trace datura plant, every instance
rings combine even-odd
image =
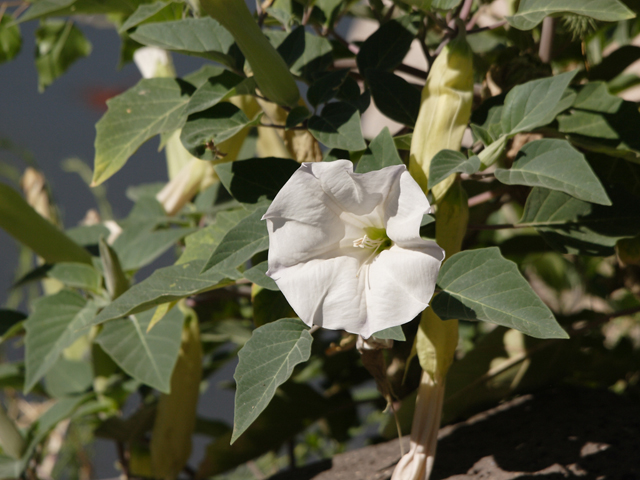
[[[6,361],[0,367],[0,479],[89,478],[92,474],[92,438],[112,440],[119,455],[114,469],[97,477],[156,480],[265,478],[341,452],[355,443],[392,441],[406,434],[387,470],[360,474],[387,480],[427,480],[445,460],[436,456],[439,428],[525,392],[566,384],[605,388],[636,398],[640,395],[640,179],[640,118],[637,69],[638,5],[622,0],[422,0],[379,2],[269,0],[252,5],[240,0],[141,0],[0,2],[0,63],[10,73],[28,23],[35,21],[36,69],[41,90],[74,76],[95,42],[107,42],[91,25],[112,25],[121,41],[120,64],[136,63],[141,79],[106,102],[93,139],[83,139],[70,127],[67,143],[94,142],[93,172],[82,160],[55,158],[32,122],[29,146],[0,138],[0,226],[15,243],[13,287],[0,298],[0,341]],[[61,161],[90,185],[95,198],[82,221],[62,217],[65,205],[56,205],[55,168],[36,163]],[[122,217],[110,204],[125,183],[133,207]],[[165,179],[160,183],[119,170],[134,161]],[[158,153],[138,149],[149,140],[160,146]],[[225,413],[230,388],[235,398],[233,413]],[[465,475],[463,462],[446,468]],[[99,59],[105,69],[117,59]]]

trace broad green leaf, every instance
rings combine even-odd
[[[441,319],[481,320],[516,329],[528,335],[538,338],[568,338],[567,334],[558,324],[551,310],[543,303],[520,273],[516,264],[504,258],[497,247],[464,251],[454,255],[445,262],[440,271],[437,284],[442,290],[433,300],[431,306]]]
[[[127,19],[118,30],[121,34],[134,27],[144,23],[158,22],[178,20],[184,6],[180,2],[156,2],[148,4],[141,4]]]
[[[185,237],[185,249],[176,264],[180,264],[189,262],[193,260],[207,260],[215,249],[226,233],[240,221],[251,213],[250,211],[242,208],[238,208],[233,210],[220,212],[216,215],[214,223],[192,234]]]
[[[25,392],[29,392],[54,364],[64,349],[70,345],[87,331],[84,327],[90,324],[97,311],[97,306],[92,302],[88,302],[80,295],[67,290],[63,290],[55,294],[41,298],[34,303],[34,310],[24,324],[26,332],[25,342],[26,350],[25,356],[26,367]]]
[[[260,115],[254,120],[250,120],[243,111],[232,103],[224,102],[217,104],[210,108],[190,115],[181,132],[180,139],[184,147],[193,155],[199,158],[206,158],[205,154],[212,148],[208,147],[212,141],[214,146],[233,136],[244,128],[259,123]]]
[[[640,47],[633,45],[623,45],[609,54],[597,65],[591,68],[588,74],[590,80],[600,80],[611,81],[624,71],[630,65],[640,59]],[[591,82],[584,87],[589,85],[594,82]]]
[[[222,183],[229,193],[238,201],[244,203],[256,203],[263,197],[272,200],[300,165],[293,160],[274,157],[267,157],[263,158],[255,158],[216,165],[215,169]]]
[[[310,118],[308,124],[308,129],[317,140],[328,147],[353,151],[364,150],[366,147],[361,129],[360,120],[360,115],[357,108],[343,102],[330,103],[326,105],[319,116],[315,115]]]
[[[393,138],[387,126],[384,128],[378,136],[372,141],[362,157],[358,162],[355,171],[357,173],[364,173],[381,169],[388,166],[403,164],[395,146]]]
[[[83,393],[91,387],[93,380],[93,373],[91,364],[84,360],[69,360],[61,356],[44,377],[47,391],[53,398],[60,398]]]
[[[289,304],[283,293],[278,290],[260,289],[253,287],[252,289],[253,321],[255,327],[260,327],[266,324],[271,323],[283,318],[296,317],[295,313]]]
[[[579,111],[573,111],[570,115],[563,115],[558,117],[559,132],[574,134],[604,139],[619,139],[619,136],[615,129],[612,127],[603,114],[595,112]]]
[[[307,98],[312,106],[317,107],[320,103],[325,103],[335,97],[338,93],[339,89],[342,85],[347,77],[350,69],[344,68],[325,73],[314,81],[307,91]]]
[[[196,228],[174,228],[155,230],[150,230],[141,226],[140,228],[130,227],[123,231],[113,244],[113,248],[117,254],[120,261],[121,267],[124,271],[136,270],[150,263],[161,255],[182,238],[194,232]]]
[[[461,0],[433,0],[431,4],[432,8],[437,9],[445,10],[449,10],[454,8],[458,6],[461,2]]]
[[[113,0],[106,2],[103,0],[39,0],[32,3],[30,7],[18,20],[20,23],[38,18],[54,16],[61,17],[61,16],[83,14],[109,14],[107,13],[131,14],[139,5],[139,0]]]
[[[20,478],[20,477],[25,466],[25,463],[21,460],[17,460],[9,456],[0,453],[0,478],[9,479]]]
[[[141,145],[152,137],[161,133],[174,131],[182,127],[186,120],[186,106],[194,89],[191,85],[178,79],[166,78],[142,79],[137,85],[107,102],[108,110],[96,125],[96,131],[93,185],[99,185],[118,171]]]
[[[430,165],[428,186],[430,189],[454,173],[463,173],[472,174],[479,171],[481,163],[480,159],[475,155],[469,158],[460,152],[452,150],[442,150],[433,157]]]
[[[227,285],[231,282],[223,275],[215,269],[200,275],[205,263],[204,259],[192,261],[155,270],[148,278],[130,288],[123,294],[102,310],[98,316],[93,320],[92,324],[98,324],[134,313],[140,312],[161,304],[170,302]]]
[[[362,45],[357,55],[357,62],[359,71],[366,74],[367,70],[392,71],[400,64],[408,52],[411,45],[417,34],[419,22],[419,17],[415,15],[405,15],[382,24]]]
[[[85,225],[72,228],[65,231],[66,235],[72,240],[79,245],[85,246],[98,244],[101,237],[108,238],[110,234],[109,228],[101,224],[97,224],[89,226]]]
[[[528,143],[522,147],[510,169],[497,169],[494,176],[503,183],[510,185],[522,185],[543,187],[564,192],[578,199],[603,205],[612,205],[605,190],[583,155],[571,146],[567,141],[558,139],[543,139]]]
[[[147,329],[153,315],[153,311],[146,312],[107,322],[98,336],[95,340],[123,370],[137,380],[154,388],[164,393],[170,393],[171,375],[180,350],[182,326],[184,322],[184,317],[180,309],[174,308],[167,313],[161,322],[147,333]]]
[[[563,13],[570,13],[590,17],[601,21],[614,22],[634,18],[635,14],[619,0],[521,0],[518,10],[515,15],[505,17],[510,25],[520,30],[529,30],[535,27],[547,16],[555,15]]]
[[[202,111],[214,106],[220,102],[237,95],[251,94],[255,92],[255,81],[253,77],[245,78],[225,69],[221,74],[209,78],[206,82],[199,86],[192,96],[187,107],[187,114],[191,114]]]
[[[394,137],[394,143],[396,147],[398,150],[402,150],[409,151],[412,139],[412,133],[411,133],[403,135]]]
[[[68,286],[83,289],[96,293],[101,290],[102,278],[99,272],[93,267],[87,264],[75,263],[59,263],[54,265],[51,269],[47,271],[47,276],[58,280]]]
[[[2,63],[13,59],[20,51],[22,43],[22,39],[19,26],[16,24],[12,24],[13,20],[12,16],[5,12],[0,21],[0,63]]]
[[[203,66],[197,70],[186,75],[182,78],[186,81],[198,88],[205,84],[209,78],[218,76],[227,70],[223,68],[212,64],[208,64]]]
[[[606,256],[613,254],[613,248],[619,238],[632,237],[640,232],[640,204],[637,198],[618,188],[607,192],[613,204],[609,207],[590,203],[579,200],[564,193],[539,187],[535,187],[530,194],[525,205],[525,211],[518,225],[535,227],[552,247],[564,253]]]
[[[266,222],[261,219],[266,212],[268,204],[260,207],[229,230],[208,260],[202,272],[213,269],[223,273],[230,278],[236,278],[241,275],[235,268],[247,261],[257,253],[268,249],[269,240]]]
[[[38,87],[41,92],[68,69],[75,61],[90,54],[92,48],[91,44],[71,21],[53,20],[45,20],[36,31],[36,56],[35,61],[38,74]]]
[[[238,66],[234,49],[234,40],[230,33],[211,17],[206,16],[201,18],[189,18],[167,22],[151,23],[140,25],[134,32],[130,33],[131,38],[144,45],[153,46],[169,50],[206,57],[234,69]]]
[[[306,32],[304,26],[298,26],[289,33],[281,31],[270,30],[265,32],[270,41],[283,58],[294,75],[309,79],[313,73],[324,71],[332,62],[332,46],[328,39],[324,37]]]
[[[557,116],[557,106],[562,98],[567,87],[579,70],[575,70],[552,77],[531,81],[513,88],[506,96],[501,115],[501,127],[504,132],[510,134],[531,130],[549,123]]]
[[[243,276],[248,280],[263,288],[268,290],[275,291],[280,290],[274,280],[267,276],[266,273],[268,269],[268,262],[264,261],[250,268],[243,272]]]
[[[610,93],[606,82],[590,82],[582,87],[580,91],[577,95],[573,103],[573,107],[579,109],[612,114],[617,112],[624,101],[623,99]]]
[[[376,107],[386,116],[400,123],[410,126],[414,126],[418,116],[421,96],[420,90],[402,78],[390,72],[367,70],[365,75],[370,87],[372,96]]]
[[[231,440],[231,444],[251,425],[268,405],[275,394],[278,387],[290,377],[296,364],[309,360],[313,338],[309,332],[309,328],[299,319],[286,318],[267,324],[255,330],[251,338],[240,351],[238,355],[239,361],[234,377],[237,383],[234,417],[234,428]]]
[[[285,129],[290,129],[299,125],[311,116],[311,113],[306,106],[299,105],[291,109],[287,116],[285,124]]]
[[[400,341],[407,341],[401,326],[394,326],[396,327],[391,327],[384,330],[379,331],[373,334],[373,337],[377,339],[388,339]]]

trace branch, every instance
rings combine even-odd
[[[473,29],[467,30],[467,34],[472,34],[479,33],[485,31],[497,29],[502,27],[506,25],[508,21],[504,20],[488,26]]]

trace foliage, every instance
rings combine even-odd
[[[142,185],[134,190],[135,205],[124,219],[103,218],[65,231],[58,223],[47,187],[24,199],[9,182],[0,184],[0,224],[27,253],[15,290],[40,286],[39,299],[0,309],[0,343],[24,342],[24,359],[0,364],[0,388],[25,394],[38,405],[38,417],[14,416],[23,399],[9,394],[0,408],[0,478],[35,477],[44,463],[77,457],[47,441],[70,421],[68,450],[97,435],[119,444],[121,470],[129,477],[208,478],[237,469],[237,478],[246,478],[248,460],[265,475],[287,462],[278,453],[283,444],[307,443],[300,451],[327,454],[341,450],[366,424],[360,404],[383,410],[389,397],[399,400],[399,428],[408,433],[421,371],[414,355],[425,365],[420,319],[373,335],[381,341],[396,341],[385,353],[387,392],[372,392],[353,334],[309,328],[299,319],[267,271],[269,238],[263,214],[302,161],[351,160],[358,175],[410,162],[416,138],[425,136],[441,116],[424,126],[420,94],[430,70],[407,64],[410,48],[425,56],[427,68],[466,37],[458,30],[466,26],[473,81],[471,122],[457,116],[463,148],[432,151],[424,176],[443,196],[431,197],[434,213],[423,217],[420,234],[455,253],[440,269],[437,292],[426,317],[459,323],[460,335],[444,398],[445,421],[462,417],[514,394],[564,381],[608,388],[638,397],[640,373],[640,254],[640,111],[632,88],[640,78],[626,68],[640,58],[631,42],[640,30],[636,3],[613,0],[520,0],[518,9],[501,18],[490,1],[418,0],[363,4],[345,0],[306,2],[279,0],[263,3],[253,17],[259,36],[248,42],[237,23],[248,14],[233,0],[204,0],[202,11],[191,2],[120,0],[37,0],[25,10],[11,2],[0,3],[0,62],[8,69],[22,46],[21,23],[37,20],[35,62],[41,91],[92,51],[76,15],[103,15],[113,24],[130,56],[146,47],[202,58],[203,69],[177,79],[166,61],[156,73],[108,101],[106,112],[97,124],[92,185],[97,186],[116,174],[145,142],[159,137],[171,174],[166,185]],[[237,358],[234,425],[196,415],[197,395],[221,366]],[[349,42],[338,31],[347,18],[377,22],[377,30],[361,42]],[[197,465],[186,466],[191,435],[207,436],[211,443]],[[140,272],[168,251],[175,254],[173,264],[154,269],[145,279]],[[469,226],[446,225],[454,192],[457,210]],[[184,405],[182,429],[175,430],[170,415],[174,405]],[[379,434],[387,439],[397,434],[391,416],[385,416]],[[177,431],[184,451],[165,456]],[[123,409],[134,395],[141,400],[125,418]],[[87,467],[68,459],[66,475]],[[453,106],[440,96],[439,112]],[[553,49],[539,39],[553,36]],[[573,31],[580,21],[590,27]],[[12,170],[0,160],[1,172]],[[557,16],[566,22],[544,21]]]

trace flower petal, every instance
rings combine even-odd
[[[345,232],[344,225],[339,216],[339,212],[335,213],[333,202],[322,189],[321,184],[305,164],[296,171],[274,199],[263,218],[267,220],[270,241],[269,250],[269,271],[308,260],[337,247]]]
[[[425,242],[424,251],[404,249],[396,245],[382,252],[369,267],[366,292],[367,306],[367,320],[366,331],[361,333],[365,338],[378,331],[394,326],[401,325],[410,321],[427,307],[435,289],[437,277],[440,265],[444,256],[441,248],[434,242]]]
[[[406,243],[420,238],[419,234],[420,224],[425,213],[429,213],[431,209],[430,205],[425,195],[419,186],[411,176],[405,169],[398,180],[394,185],[385,204],[385,228],[390,239],[401,246]]]
[[[330,329],[341,329],[354,333],[359,333],[366,322],[366,307],[364,303],[364,276],[357,276],[360,263],[356,258],[345,256],[340,256],[330,259],[316,259],[280,270],[272,275],[291,306],[302,320],[309,325],[315,324]]]

